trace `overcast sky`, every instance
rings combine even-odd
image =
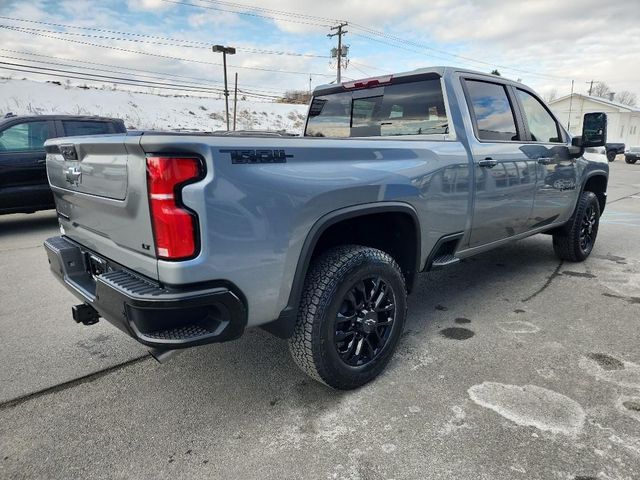
[[[136,51],[220,64],[220,55],[212,53],[207,44],[232,45],[243,49],[229,59],[230,73],[238,72],[240,86],[277,92],[293,88],[307,89],[311,74],[312,85],[327,83],[335,77],[335,66],[327,56],[336,39],[328,39],[329,26],[343,20],[350,23],[344,42],[350,46],[350,63],[344,75],[353,79],[433,65],[453,65],[487,71],[497,68],[504,76],[521,80],[544,94],[555,88],[560,96],[569,92],[573,78],[576,92],[586,92],[591,79],[607,82],[613,91],[630,90],[640,95],[640,0],[567,0],[505,1],[491,0],[397,0],[389,1],[343,0],[272,0],[260,2],[256,0],[116,0],[105,2],[82,0],[0,0],[0,16],[0,26],[21,27],[21,31],[0,27],[0,61],[25,64],[27,58],[58,62],[81,60],[200,78],[214,82],[222,82],[222,66],[140,54]],[[117,33],[24,22],[18,19],[111,30]],[[131,33],[202,43],[176,42],[122,34],[116,32]],[[255,53],[250,50],[255,49],[317,56],[302,56]],[[56,59],[30,56],[15,51],[60,57]],[[13,72],[14,77],[30,76],[21,72]],[[234,67],[248,67],[278,71],[243,69]],[[111,49],[76,42],[106,45]],[[70,68],[48,64],[48,68]],[[0,70],[1,75],[12,73]],[[126,38],[136,41],[115,40]]]

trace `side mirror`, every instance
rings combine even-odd
[[[581,143],[581,147],[585,148],[590,147],[605,146],[607,138],[607,117],[605,113],[599,112],[592,113],[588,113],[584,115]]]

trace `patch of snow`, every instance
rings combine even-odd
[[[2,78],[0,82],[0,118],[10,112],[17,115],[35,115],[56,114],[91,115],[120,118],[124,120],[128,129],[178,131],[182,130],[209,131],[226,129],[224,99],[206,97],[158,94],[117,90],[113,90],[111,86],[106,86],[102,89],[62,85],[34,81]],[[238,99],[237,129],[284,130],[294,133],[302,133],[307,110],[307,106]],[[230,118],[233,123],[233,104],[230,100]]]
[[[470,398],[479,405],[492,410],[518,425],[525,426],[532,426],[541,430],[575,436],[581,433],[586,416],[581,406],[574,400],[557,392],[533,385],[520,386],[491,382],[484,382],[481,384],[472,386],[468,391]]]

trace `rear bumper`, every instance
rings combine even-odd
[[[182,289],[172,289],[161,286],[128,270],[122,266],[101,258],[65,237],[51,237],[44,243],[51,269],[60,281],[78,298],[95,309],[99,315],[141,343],[154,348],[173,349],[231,340],[242,336],[247,320],[246,308],[238,296],[226,287],[193,287]],[[104,273],[91,273],[91,256],[99,261]]]

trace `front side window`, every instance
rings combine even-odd
[[[13,125],[0,133],[0,151],[20,151],[43,150],[45,141],[49,138],[48,121],[34,121]]]
[[[529,93],[518,88],[517,92],[524,111],[526,121],[533,141],[549,143],[562,143],[562,138],[556,121],[538,99]]]
[[[357,137],[444,134],[449,132],[443,95],[439,78],[395,84],[375,88],[372,96],[365,97],[366,91],[342,92],[315,97],[310,108],[305,136],[330,137]]]
[[[520,137],[517,131],[514,114],[504,86],[497,84],[482,81],[466,80],[466,84],[470,102],[474,113],[478,137],[480,140],[491,141],[518,141]]]

